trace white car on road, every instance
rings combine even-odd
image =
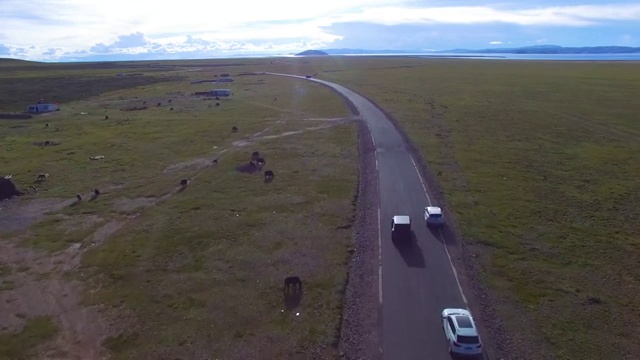
[[[393,241],[400,239],[400,240],[409,241],[411,240],[412,234],[411,220],[409,216],[405,215],[397,215],[393,216],[391,224],[392,236]]]
[[[478,355],[482,354],[482,343],[473,319],[469,311],[465,309],[451,308],[447,308],[442,311],[442,317],[443,327],[449,346],[449,353],[459,355]]]
[[[427,226],[440,226],[444,225],[444,219],[441,207],[432,206],[424,207],[424,218]]]

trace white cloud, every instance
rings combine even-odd
[[[624,4],[618,5],[569,6],[528,9],[500,9],[483,6],[431,7],[411,7],[391,6],[366,9],[360,13],[339,15],[332,19],[337,22],[358,21],[390,25],[415,23],[477,24],[499,22],[523,25],[545,25],[578,26],[593,25],[599,21],[610,20],[640,20],[640,4]]]
[[[488,44],[495,45],[500,45],[504,43],[501,41],[492,41]]]
[[[66,52],[77,52],[90,49],[115,52],[156,51],[178,52],[183,51],[221,51],[225,49],[276,49],[280,51],[295,51],[305,47],[329,44],[343,36],[327,32],[323,27],[349,22],[362,22],[386,25],[417,24],[483,24],[500,22],[528,26],[586,26],[613,20],[640,21],[640,4],[588,5],[526,8],[509,8],[502,6],[417,6],[413,0],[338,0],[308,1],[290,0],[268,1],[245,1],[239,0],[224,2],[185,0],[165,5],[151,0],[115,0],[101,1],[79,0],[0,0],[0,44],[5,44],[14,55],[19,51],[21,57],[33,59],[54,58]]]

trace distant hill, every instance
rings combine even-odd
[[[44,63],[40,62],[30,61],[18,59],[10,58],[0,58],[0,67],[6,67],[27,66],[33,66],[44,65]]]
[[[577,47],[565,47],[554,45],[537,45],[532,46],[513,48],[501,48],[479,49],[455,49],[451,50],[437,51],[439,53],[465,53],[488,54],[623,54],[640,53],[640,47],[614,46]]]
[[[307,50],[300,53],[294,55],[298,56],[328,56],[329,54],[325,52],[317,50]]]

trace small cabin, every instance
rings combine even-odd
[[[214,90],[209,91],[209,96],[226,97],[233,95],[230,89],[216,89]]]
[[[33,104],[35,105],[30,105],[26,107],[26,112],[31,113],[44,113],[58,111],[60,107],[56,104]]]

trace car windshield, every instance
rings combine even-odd
[[[396,224],[395,226],[395,230],[399,232],[409,232],[410,228],[410,224]]]
[[[480,342],[478,336],[462,336],[460,335],[457,337],[458,343],[465,344],[477,344]]]
[[[442,216],[442,214],[430,214],[429,216],[432,218],[441,218]]]

